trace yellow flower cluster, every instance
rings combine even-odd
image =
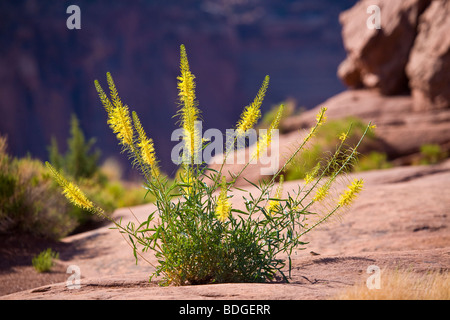
[[[330,181],[328,181],[320,187],[317,191],[313,199],[314,201],[318,202],[323,200],[328,195],[331,185]]]
[[[269,127],[266,133],[261,134],[256,145],[256,149],[252,156],[252,158],[258,159],[261,155],[269,146],[271,142],[274,131],[278,129],[284,109],[284,105],[282,104],[281,104],[276,115],[276,116]]]
[[[222,222],[226,220],[230,212],[231,208],[231,204],[228,198],[227,194],[227,190],[226,179],[224,175],[222,178],[220,194],[218,198],[215,212],[216,214],[217,219]]]
[[[83,209],[93,211],[94,205],[86,196],[80,189],[78,186],[67,180],[48,162],[45,164],[52,174],[53,177],[57,182],[63,189],[63,194],[70,202]]]
[[[343,142],[347,139],[348,136],[347,133],[344,132],[340,134],[339,139],[340,140]]]
[[[327,118],[325,114],[325,113],[327,109],[326,107],[322,107],[319,112],[316,116],[316,120],[318,125],[321,125],[325,123]]]
[[[151,167],[151,173],[154,177],[159,174],[159,170],[157,164],[154,146],[153,140],[150,138],[148,138],[146,134],[136,113],[133,111],[133,118],[136,130],[138,134],[138,142],[137,146],[139,147],[143,163]]]
[[[282,196],[283,188],[284,176],[282,175],[280,175],[280,179],[274,197],[276,199],[280,199]],[[267,211],[272,214],[275,214],[275,210],[277,205],[278,205],[279,201],[275,200],[270,200],[267,207]]]
[[[129,111],[128,106],[123,104],[120,99],[117,92],[115,84],[110,73],[108,71],[107,75],[107,79],[110,91],[112,102],[112,104],[96,79],[95,85],[99,95],[100,99],[106,110],[108,114],[108,118],[107,122],[110,126],[113,131],[116,135],[122,145],[126,148],[131,148],[133,145],[133,131],[132,122]]]
[[[362,190],[363,186],[363,180],[361,179],[356,179],[348,186],[348,190],[345,191],[341,196],[338,203],[341,206],[347,206],[351,204],[354,200],[359,192]]]
[[[186,51],[184,45],[180,45],[180,67],[181,75],[177,77],[178,81],[179,100],[182,106],[179,112],[181,119],[181,125],[184,131],[185,152],[184,157],[193,161],[193,157],[201,146],[200,139],[200,132],[195,128],[195,123],[198,119],[200,112],[196,105],[195,86],[195,77],[190,70]]]
[[[319,161],[314,168],[309,172],[306,175],[304,180],[305,184],[308,184],[312,182],[317,176],[321,167],[321,165]]]

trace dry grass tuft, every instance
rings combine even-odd
[[[386,270],[381,272],[381,284],[380,289],[368,289],[365,282],[359,285],[356,285],[345,290],[340,294],[335,297],[335,299],[342,300],[450,300],[450,275],[448,271],[440,272],[436,271],[424,273],[418,273],[410,271],[401,270],[393,271]]]

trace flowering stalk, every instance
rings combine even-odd
[[[282,197],[283,187],[284,177],[282,174],[280,177],[279,183],[276,190],[274,197],[275,199],[279,199]],[[275,210],[280,201],[276,200],[270,200],[267,207],[267,211],[272,214],[275,214]]]
[[[231,208],[231,204],[228,198],[227,193],[227,186],[226,177],[224,176],[222,177],[221,188],[220,193],[217,201],[216,210],[215,209],[216,216],[219,221],[224,222],[227,218],[230,212]]]
[[[265,94],[267,90],[270,78],[267,74],[257,95],[252,103],[244,109],[244,110],[239,121],[238,120],[236,131],[238,136],[244,135],[246,131],[253,128],[256,123],[261,116],[260,108],[262,104]]]
[[[348,190],[345,191],[340,197],[338,204],[340,206],[349,206],[355,199],[358,193],[362,190],[363,186],[363,180],[361,179],[354,179],[354,181],[348,186]]]
[[[195,77],[190,70],[186,51],[184,45],[180,45],[180,68],[181,74],[177,77],[178,81],[179,100],[182,108],[178,111],[181,119],[181,126],[184,131],[184,137],[185,147],[183,151],[183,156],[185,164],[194,164],[194,157],[197,153],[201,144],[199,128],[196,128],[195,123],[198,119],[200,112],[196,105],[195,86]]]
[[[45,162],[46,166],[50,171],[54,179],[63,189],[62,193],[71,203],[80,208],[97,214],[105,218],[110,219],[104,212],[101,208],[99,208],[93,204],[81,190],[79,187],[72,182],[69,181],[52,166],[49,162]]]
[[[159,169],[157,163],[153,141],[150,137],[149,139],[146,134],[136,113],[133,111],[132,116],[133,114],[133,119],[136,130],[138,134],[138,142],[137,146],[139,147],[142,160],[143,168],[142,170],[145,171],[146,176],[150,175],[153,176],[159,176]]]
[[[284,109],[284,105],[282,103],[279,107],[278,111],[274,119],[270,125],[266,133],[263,133],[259,138],[256,146],[256,150],[254,152],[252,156],[252,159],[259,159],[259,158],[264,151],[270,146],[272,138],[274,131],[278,129]]]

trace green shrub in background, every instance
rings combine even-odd
[[[76,227],[77,223],[74,218],[67,214],[70,208],[58,192],[54,183],[42,162],[28,157],[20,159],[12,157],[6,152],[7,142],[6,137],[0,137],[0,233],[25,233],[40,237],[56,239],[66,235]]]
[[[49,249],[43,251],[38,255],[32,258],[32,264],[36,271],[40,273],[45,272],[49,272],[54,265],[54,261],[55,259],[59,259],[59,253],[55,252],[50,248],[47,248]]]
[[[130,113],[128,106],[122,103],[111,75],[107,74],[109,97],[96,80],[95,85],[108,116],[107,122],[117,137],[122,148],[145,178],[145,190],[155,198],[155,208],[144,221],[129,222],[125,225],[112,219],[76,185],[69,180],[48,162],[48,168],[70,202],[93,213],[111,221],[128,242],[137,261],[140,257],[155,268],[154,276],[163,276],[162,284],[173,284],[177,285],[230,282],[260,282],[273,280],[278,273],[287,281],[291,270],[291,254],[305,244],[301,239],[303,235],[309,232],[345,207],[349,206],[363,187],[363,180],[355,179],[341,195],[334,195],[331,190],[339,175],[347,171],[349,166],[355,161],[358,147],[370,128],[370,123],[362,132],[354,147],[343,152],[343,147],[350,134],[350,128],[342,131],[335,151],[328,161],[316,164],[310,172],[308,183],[299,184],[297,190],[283,193],[282,182],[283,172],[294,158],[300,153],[313,137],[319,134],[325,123],[325,108],[321,109],[317,117],[317,122],[283,166],[270,180],[257,183],[249,181],[257,190],[256,194],[234,187],[237,178],[243,174],[249,163],[269,146],[273,132],[277,129],[283,110],[281,105],[266,134],[259,137],[255,153],[241,171],[227,180],[222,172],[223,166],[217,170],[195,163],[194,158],[199,150],[207,145],[195,124],[200,114],[195,95],[195,77],[190,71],[185,48],[181,45],[180,74],[178,80],[180,125],[184,132],[182,160],[179,177],[172,181],[160,174],[152,139],[147,136],[135,112]],[[237,135],[244,134],[255,125],[261,115],[260,108],[270,80],[267,75],[253,102],[245,108],[236,126]],[[236,189],[243,193],[244,208],[234,208],[231,200]],[[144,257],[144,251],[153,250],[159,264],[154,265]],[[275,185],[277,178],[281,183]],[[312,224],[306,223],[311,218]]]
[[[67,151],[65,155],[60,154],[57,143],[55,138],[52,138],[51,144],[48,148],[49,152],[49,160],[54,163],[56,168],[65,172],[76,180],[83,178],[92,178],[98,171],[98,163],[100,156],[100,151],[98,150],[93,151],[91,150],[96,141],[94,137],[87,141],[86,140],[84,134],[80,127],[78,119],[74,113],[71,117],[70,136],[67,142]]]
[[[0,233],[7,234],[19,234],[24,233],[35,236],[57,240],[69,234],[83,230],[88,226],[95,226],[97,222],[103,222],[104,220],[94,216],[84,209],[70,205],[60,193],[57,186],[41,161],[30,157],[18,158],[10,156],[7,152],[7,138],[0,136]],[[77,183],[82,186],[88,195],[104,208],[105,212],[111,214],[117,207],[138,205],[152,201],[151,196],[145,197],[147,191],[138,184],[126,184],[118,178],[109,177],[104,171],[102,167],[92,166],[93,160],[98,156],[86,155],[80,155],[80,150],[85,152],[90,149],[85,145],[79,143],[85,139],[77,138],[78,124],[72,120],[72,136],[68,141],[76,141],[77,148],[68,148],[72,150],[79,149],[68,154],[79,154],[79,157],[62,157],[55,148],[51,148],[51,158],[57,161],[66,158],[60,162],[61,166],[69,159],[78,158],[76,159],[90,158],[88,170],[81,169],[73,172],[91,172],[91,177],[84,177],[85,174],[78,175]],[[77,160],[77,164],[86,162]],[[74,166],[67,164],[69,168]]]
[[[420,157],[421,155],[420,163],[423,164],[435,164],[447,158],[448,157],[448,153],[442,150],[441,146],[437,144],[425,144],[420,147]]]

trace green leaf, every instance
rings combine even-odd
[[[241,210],[237,209],[232,209],[229,211],[234,212],[235,212],[247,215],[250,213],[246,212],[245,212]]]

